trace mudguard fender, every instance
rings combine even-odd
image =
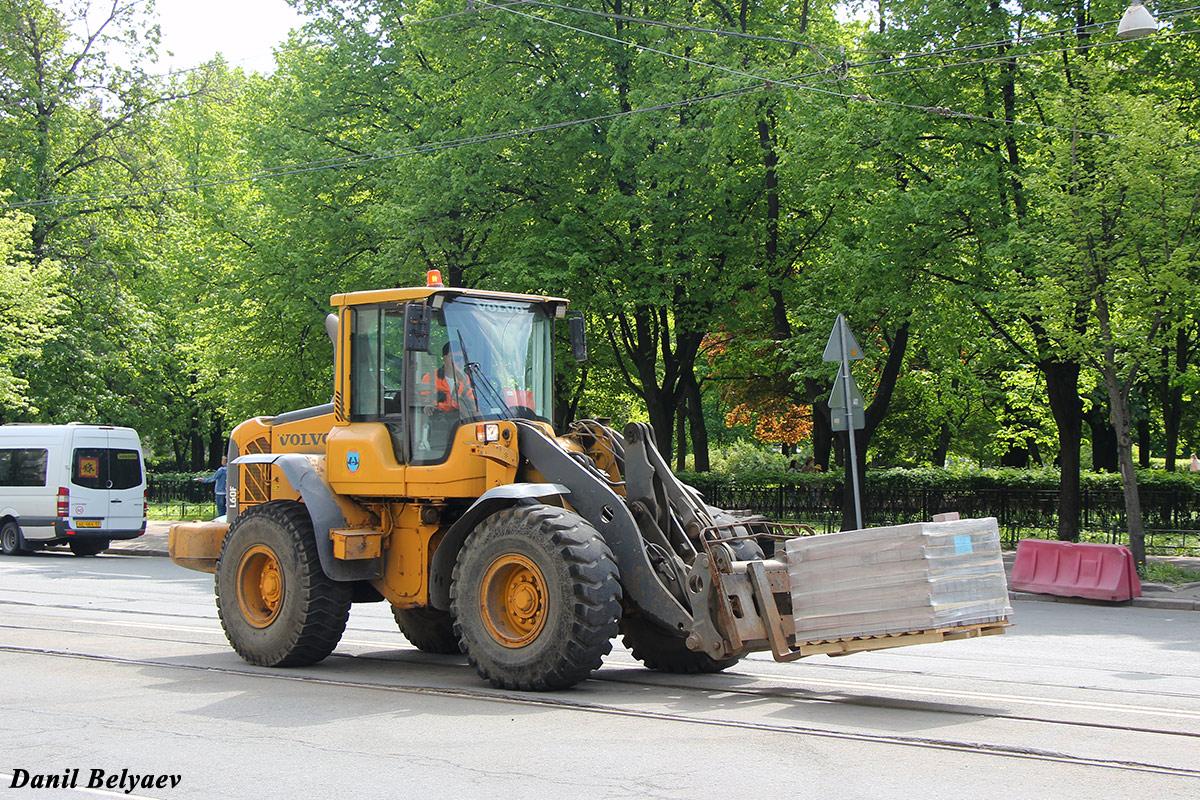
[[[340,581],[376,580],[382,576],[382,557],[366,560],[344,561],[334,557],[330,530],[346,527],[346,521],[334,497],[334,492],[306,455],[293,453],[275,454],[263,453],[240,456],[230,464],[272,464],[279,467],[294,490],[300,494],[312,522],[322,570],[330,579]]]
[[[441,610],[450,610],[450,584],[454,566],[463,543],[468,535],[480,521],[496,512],[521,503],[531,503],[548,497],[566,495],[570,490],[561,484],[540,483],[536,484],[513,484],[496,487],[485,492],[452,524],[436,549],[431,560],[429,587],[430,605]]]

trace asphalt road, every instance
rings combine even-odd
[[[250,667],[229,649],[216,618],[210,576],[183,570],[164,559],[114,555],[82,559],[59,552],[0,560],[0,798],[345,798],[450,796],[470,798],[716,798],[720,797],[925,798],[1200,797],[1200,614],[1169,609],[1016,602],[1014,627],[1003,636],[784,664],[756,655],[717,676],[675,676],[647,672],[619,645],[592,679],[569,691],[541,695],[493,691],[458,657],[424,655],[407,645],[382,604],[355,606],[345,638],[333,656],[315,667],[282,671]],[[75,775],[76,789],[31,789],[34,778],[68,780]],[[86,789],[99,769],[101,785]]]

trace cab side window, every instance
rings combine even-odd
[[[371,421],[400,416],[402,412],[403,338],[404,329],[402,311],[397,308],[363,308],[354,310],[354,324],[351,345],[352,371],[351,402],[351,418],[355,421]]]
[[[352,373],[351,400],[351,418],[356,421],[375,420],[382,414],[380,325],[381,319],[381,309],[377,308],[354,309],[353,333],[351,343]]]

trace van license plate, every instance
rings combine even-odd
[[[101,521],[97,520],[77,520],[75,524],[77,528],[101,528]]]

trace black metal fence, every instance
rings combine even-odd
[[[964,517],[996,517],[1005,546],[1014,547],[1021,538],[1054,538],[1058,527],[1058,491],[1053,489],[904,489],[868,488],[865,493],[864,526],[879,526],[930,520],[935,513],[958,512]],[[825,534],[841,529],[841,486],[784,485],[697,486],[710,504],[727,509],[747,510],[780,522],[802,522]],[[1200,554],[1200,494],[1178,491],[1146,490],[1140,493],[1148,554]],[[1083,489],[1081,497],[1081,540],[1128,545],[1123,496],[1119,490]],[[149,503],[170,506],[170,515],[185,519],[213,516],[215,507],[212,485],[186,479],[150,476],[148,482]]]
[[[147,485],[147,499],[150,504],[167,507],[167,515],[179,519],[201,518],[214,516],[216,512],[213,484],[180,478],[167,478],[148,474]]]
[[[930,520],[937,513],[958,512],[964,517],[996,517],[1005,545],[1013,548],[1021,538],[1054,538],[1057,532],[1059,491],[1052,489],[971,489],[965,490],[868,488],[864,494],[863,523],[867,526],[891,525]],[[728,509],[746,510],[779,521],[802,522],[825,534],[840,530],[842,518],[842,490],[840,486],[712,486],[698,486],[709,504]],[[1148,490],[1140,493],[1148,553],[1162,554],[1200,553],[1200,497],[1189,492]],[[1081,540],[1128,545],[1123,496],[1119,490],[1083,490],[1081,498]]]

